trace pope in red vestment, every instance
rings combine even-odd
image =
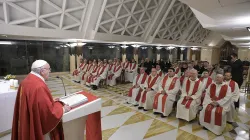
[[[69,106],[65,105],[58,101],[54,101],[51,95],[50,91],[45,83],[49,76],[50,68],[49,64],[43,60],[36,60],[32,65],[31,69],[32,69],[31,73],[23,80],[19,87],[16,99],[13,121],[12,130],[12,135],[11,140],[38,140],[49,139],[47,137],[52,140],[63,140],[64,138],[62,124],[61,120],[64,112],[68,111],[70,110]]]

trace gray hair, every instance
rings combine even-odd
[[[43,65],[42,67],[36,68],[32,68],[31,71],[40,75],[41,70],[45,67]]]

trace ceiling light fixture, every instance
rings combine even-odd
[[[182,50],[182,51],[186,49],[183,47],[179,49]]]
[[[88,49],[92,50],[93,48],[93,46],[89,46]]]
[[[0,41],[0,44],[5,45],[10,45],[13,44],[9,41]]]
[[[143,49],[147,49],[147,47],[140,47]]]
[[[142,45],[134,44],[132,45],[131,46],[135,48],[138,48]]]
[[[125,45],[122,45],[121,48],[125,48],[124,49],[130,46]]]

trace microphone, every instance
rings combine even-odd
[[[65,96],[67,96],[67,95],[64,83],[62,78],[58,76],[55,77],[62,80],[60,81],[62,81],[65,93]]]

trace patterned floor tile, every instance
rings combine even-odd
[[[130,117],[123,125],[123,126],[126,125],[127,125],[140,122],[152,119],[152,118],[147,115],[143,114],[144,113],[137,112],[137,113]]]
[[[133,110],[131,108],[121,105],[116,109],[112,111],[112,112],[107,115],[108,116],[118,114],[129,112],[132,112]]]

